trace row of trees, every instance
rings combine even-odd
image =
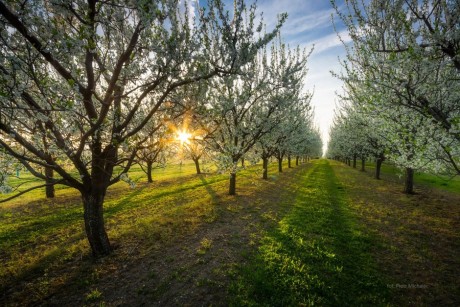
[[[376,178],[379,178],[380,165],[385,158],[405,170],[406,176],[405,193],[413,193],[413,175],[415,170],[455,175],[460,175],[460,7],[457,1],[439,0],[435,1],[401,0],[373,0],[364,5],[361,1],[348,1],[347,11],[342,11],[336,6],[337,13],[348,28],[353,44],[347,47],[347,58],[343,63],[344,73],[338,76],[345,82],[345,93],[342,97],[342,110],[337,114],[334,126],[331,130],[328,156],[354,161],[358,158],[374,157],[377,162]]]
[[[107,188],[121,180],[129,181],[128,171],[136,161],[144,161],[147,172],[167,144],[180,119],[189,122],[197,149],[210,148],[218,156],[220,168],[230,173],[230,194],[235,194],[237,161],[253,154],[265,159],[274,154],[281,158],[285,156],[316,154],[321,146],[318,132],[311,124],[310,94],[305,94],[302,88],[305,76],[308,52],[286,47],[277,37],[287,15],[281,14],[273,30],[267,32],[262,22],[256,24],[256,5],[247,6],[244,0],[235,0],[232,12],[227,11],[220,0],[209,0],[205,9],[195,6],[189,1],[63,1],[16,1],[0,2],[0,147],[1,151],[0,184],[5,192],[9,189],[6,179],[13,161],[18,161],[33,175],[44,180],[46,188],[61,184],[79,190],[83,201],[85,230],[94,256],[108,255],[112,249],[104,227],[103,205]]]

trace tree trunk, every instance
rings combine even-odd
[[[280,173],[283,172],[283,168],[282,164],[283,160],[282,158],[277,158],[278,162],[278,169]]]
[[[380,179],[381,167],[384,159],[382,158],[384,157],[378,157],[376,160],[376,166],[375,175],[375,179],[380,180],[381,178]]]
[[[263,179],[268,179],[268,158],[265,158],[264,156],[263,161]]]
[[[153,166],[153,162],[147,162],[147,175],[148,183],[152,183],[153,181],[152,172]]]
[[[235,195],[236,193],[236,173],[231,173],[230,178],[229,191],[229,195]]]
[[[351,160],[347,158],[346,161],[348,162],[346,162],[348,166],[351,166]]]
[[[355,154],[353,157],[353,168],[356,168],[357,164],[357,157]]]
[[[100,257],[105,256],[111,253],[112,249],[105,229],[103,215],[103,205],[105,194],[105,190],[98,191],[93,191],[87,194],[82,194],[82,198],[84,207],[84,221],[86,234],[94,257]]]
[[[362,157],[361,160],[361,171],[363,171],[364,173],[365,169],[365,163],[366,161],[365,157]]]
[[[300,165],[299,164],[299,156],[296,156],[296,166]]]
[[[50,167],[45,167],[45,175],[47,179],[46,180],[46,184],[50,184],[45,187],[46,197],[47,198],[54,198],[55,196],[55,189],[54,185],[51,184],[53,179],[54,175],[53,169]]]
[[[292,168],[291,163],[291,157],[292,156],[288,155],[288,168]]]
[[[411,168],[406,168],[405,173],[405,183],[404,190],[403,192],[407,194],[414,194],[414,186],[413,188],[414,180],[414,170]]]
[[[245,159],[243,158],[241,158],[241,165],[244,169],[245,165]]]
[[[194,162],[195,163],[196,171],[197,174],[201,174],[200,166],[198,157],[197,159],[192,159]]]

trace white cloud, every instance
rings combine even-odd
[[[335,33],[330,34],[313,41],[311,42],[315,45],[314,52],[315,54],[320,53],[331,48],[337,47],[339,46],[343,46],[343,43],[346,43],[351,42],[351,38],[346,30],[342,30],[344,31],[339,32],[339,36]]]
[[[302,16],[295,18],[288,18],[288,21],[282,30],[282,33],[286,35],[297,35],[310,30],[317,30],[318,28],[322,28],[327,27],[329,24],[330,26],[332,9],[330,10],[326,10],[322,11],[312,14]]]

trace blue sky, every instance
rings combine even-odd
[[[288,13],[288,18],[281,31],[283,39],[292,47],[299,45],[309,49],[314,46],[314,50],[309,59],[309,71],[304,88],[310,91],[314,90],[312,104],[315,109],[315,120],[321,131],[325,146],[328,140],[328,132],[333,120],[334,110],[337,100],[335,93],[342,89],[342,82],[331,75],[330,70],[340,72],[339,58],[345,59],[345,49],[338,38],[331,20],[331,16],[334,12],[332,6],[328,0],[259,0],[257,4],[258,12],[263,12],[264,21],[268,29],[272,29],[277,20],[277,14],[284,12]],[[337,30],[345,41],[350,41],[345,28],[341,23],[336,25]],[[233,0],[224,0],[230,10],[233,5]],[[344,0],[338,0],[339,6]],[[335,17],[335,23],[340,22]],[[247,0],[248,5],[253,1]]]

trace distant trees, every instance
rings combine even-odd
[[[353,42],[353,48],[349,48],[347,59],[344,63],[344,73],[340,77],[346,83],[347,93],[345,99],[353,104],[347,111],[347,123],[357,114],[363,118],[362,122],[370,124],[370,129],[365,130],[368,145],[372,139],[378,148],[380,160],[384,157],[406,170],[407,181],[405,192],[412,193],[412,178],[414,170],[425,170],[438,173],[460,174],[460,120],[460,103],[459,65],[460,39],[460,8],[457,2],[444,0],[436,1],[394,0],[390,1],[374,0],[364,5],[359,1],[348,1],[347,11],[342,11],[336,6],[337,11],[342,20],[347,26]],[[331,141],[335,151],[344,154],[339,148],[339,122],[331,136]]]
[[[165,167],[166,161],[164,153],[166,142],[160,138],[155,138],[151,137],[146,140],[139,148],[136,154],[136,159],[143,172],[147,175],[147,180],[149,184],[153,182],[152,172],[156,163],[159,167]]]
[[[252,63],[257,51],[262,48],[277,34],[285,16],[278,22],[273,31],[262,34],[262,26],[255,25],[256,7],[247,8],[243,0],[235,0],[233,14],[227,14],[221,2],[210,0],[206,10],[194,10],[196,16],[191,16],[188,1],[156,1],[128,3],[121,1],[100,2],[89,0],[85,2],[72,3],[64,1],[0,2],[0,142],[3,151],[21,162],[31,174],[53,185],[59,183],[76,189],[81,193],[84,211],[85,230],[94,256],[108,255],[112,249],[104,227],[103,206],[106,191],[109,186],[123,179],[134,162],[139,150],[151,135],[139,134],[160,111],[167,98],[178,88],[197,81],[237,72],[248,63]],[[51,168],[56,176],[42,174],[37,168]],[[67,169],[65,165],[72,165],[72,170]]]
[[[211,149],[218,153],[217,156],[219,168],[229,173],[230,177],[229,186],[229,194],[233,196],[236,192],[236,177],[238,169],[238,163],[256,144],[264,136],[273,133],[282,121],[287,121],[292,114],[288,110],[297,103],[306,73],[308,53],[299,49],[290,50],[280,41],[272,45],[269,58],[264,50],[260,51],[252,61],[241,67],[242,74],[236,75],[230,75],[210,81],[206,111],[208,116],[215,128],[206,138]]]

